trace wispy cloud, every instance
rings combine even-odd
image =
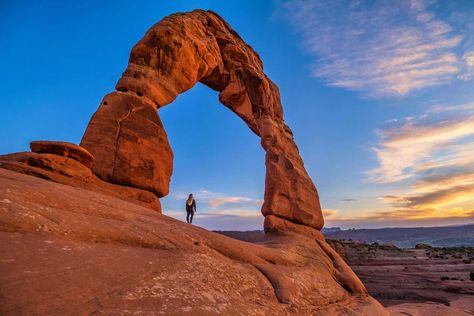
[[[209,205],[211,209],[218,209],[222,207],[233,208],[239,208],[243,206],[248,206],[258,208],[263,204],[263,200],[258,199],[254,199],[246,197],[236,196],[237,197],[231,196],[224,197],[218,197],[210,200]]]
[[[263,227],[263,222],[264,218],[260,212],[261,211],[235,210],[221,210],[217,212],[213,211],[200,211],[194,216],[193,224],[203,227],[210,230],[261,230]],[[163,212],[167,215],[175,218],[184,221],[186,214],[181,210],[172,210],[168,209]]]
[[[470,52],[465,53],[462,59],[465,63],[466,69],[467,70],[458,77],[462,80],[469,80],[473,78],[474,74],[474,51],[470,51]]]
[[[260,223],[263,218],[260,209],[263,203],[263,199],[258,199],[242,196],[234,196],[219,192],[214,192],[206,189],[202,189],[192,193],[197,203],[198,215],[196,216],[202,220],[213,220],[216,224],[219,218],[223,218],[223,221],[229,221],[231,217],[237,221],[241,220],[237,218],[245,218],[249,219],[254,218]],[[184,203],[188,196],[188,193],[180,192],[182,193],[177,193],[172,196],[174,202],[169,206],[164,206],[164,213],[175,218],[183,219],[184,213]],[[178,207],[182,204],[183,210]]]
[[[324,217],[327,218],[331,218],[335,216],[338,211],[337,209],[323,209],[322,212]]]
[[[410,219],[460,217],[467,217],[472,218],[474,214],[474,103],[468,103],[455,106],[437,106],[433,107],[419,116],[407,118],[395,127],[377,131],[379,138],[379,145],[373,149],[380,165],[367,173],[369,182],[382,183],[401,183],[405,185],[405,189],[400,193],[386,195],[381,198],[384,203],[389,206],[389,210],[370,214],[371,218]]]
[[[228,217],[247,217],[249,218],[253,217],[260,218],[264,218],[259,210],[250,210],[228,209],[221,209],[219,210],[209,210],[199,211],[198,216],[205,219],[209,218]],[[166,210],[166,215],[173,217],[182,219],[184,214],[183,210]]]
[[[281,11],[304,37],[304,47],[316,58],[312,68],[312,75],[323,79],[328,85],[363,91],[372,96],[395,95],[404,95],[414,90],[449,82],[457,77],[464,80],[471,80],[472,61],[473,57],[464,44],[465,54],[459,53],[461,44],[465,37],[452,26],[435,15],[429,8],[433,1],[409,0],[392,1],[388,0],[374,1],[360,1],[338,0],[331,1],[315,0],[296,0],[286,2],[281,5]]]
[[[192,194],[197,201],[198,211],[195,220],[196,224],[209,229],[220,230],[245,229],[243,230],[262,229],[263,219],[260,209],[263,203],[263,199],[258,199],[242,196],[234,196],[222,193],[205,190],[200,190]],[[184,201],[188,198],[188,193],[174,193],[173,198],[177,203],[174,208],[164,207],[164,213],[169,216],[183,220],[185,216],[184,207]],[[323,214],[326,218],[333,219],[337,217],[338,209],[322,209]],[[183,206],[183,211],[178,207],[181,203]],[[351,202],[355,199],[349,199]]]
[[[376,131],[379,138],[379,145],[373,148],[379,163],[378,167],[367,172],[369,182],[386,183],[396,182],[418,176],[423,173],[428,175],[434,172],[440,172],[441,168],[449,168],[470,166],[474,164],[474,143],[472,139],[474,135],[474,103],[455,106],[436,106],[417,117],[406,118],[400,125],[392,128]]]

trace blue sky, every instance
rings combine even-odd
[[[130,49],[141,38],[148,28],[168,14],[202,8],[216,11],[261,55],[267,75],[280,87],[286,121],[293,131],[306,167],[319,191],[328,226],[358,227],[407,226],[454,224],[474,222],[474,2],[469,0],[449,1],[330,1],[258,1],[87,1],[77,2],[51,1],[7,1],[0,3],[0,61],[4,76],[0,90],[1,97],[0,154],[27,150],[29,141],[40,139],[59,140],[79,143],[89,119],[105,94],[111,91],[126,66]],[[198,201],[197,224],[210,229],[261,229],[263,218],[259,213],[264,187],[264,153],[257,139],[240,119],[219,103],[215,92],[199,84],[159,112],[165,126],[175,157],[170,195],[162,200],[165,213],[182,219],[184,196],[193,191]]]

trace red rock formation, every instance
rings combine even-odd
[[[200,82],[219,92],[219,100],[247,123],[250,129],[261,138],[261,143],[266,153],[266,173],[264,203],[261,210],[264,216],[273,215],[296,224],[304,224],[320,230],[324,223],[317,191],[305,169],[290,129],[283,120],[283,112],[278,88],[264,73],[262,63],[257,53],[218,15],[209,11],[198,10],[188,13],[180,13],[169,16],[153,26],[132,50],[128,67],[116,86],[117,91],[105,96],[99,108],[92,118],[80,145],[95,155],[94,173],[107,181],[149,190],[162,197],[168,194],[172,167],[173,155],[164,129],[157,113],[157,109],[171,103],[177,96]]]
[[[408,249],[400,249],[393,245],[373,243],[369,244],[361,242],[344,240],[327,240],[327,243],[341,255],[362,280],[370,294],[386,306],[390,306],[405,303],[393,310],[399,310],[400,314],[407,315],[471,315],[474,311],[474,283],[469,280],[469,274],[474,268],[474,263],[471,259],[474,255],[474,247],[448,247],[438,248],[423,244],[419,247]],[[470,304],[462,308],[466,312],[451,310],[462,301]],[[414,305],[420,302],[426,302],[440,310],[436,312],[426,306]],[[417,313],[409,313],[406,309],[411,305]],[[405,314],[403,314],[400,307],[403,307]]]
[[[39,153],[43,153],[54,154],[65,157],[68,157],[75,160],[79,162],[90,169],[92,169],[94,158],[87,150],[80,146],[73,144],[65,142],[47,141],[34,141],[30,143],[30,148],[32,152]]]
[[[284,122],[278,87],[266,77],[259,57],[226,22],[214,13],[198,10],[193,12],[171,15],[152,27],[132,51],[128,67],[117,85],[117,91],[107,94],[90,122],[80,146],[59,142],[32,142],[32,152],[0,156],[0,253],[9,255],[0,261],[0,314],[144,314],[192,312],[196,314],[349,315],[386,315],[384,308],[367,294],[365,287],[342,259],[325,241],[320,231],[323,221],[317,191],[306,171],[290,130]],[[165,131],[156,110],[168,103],[199,81],[220,92],[219,100],[245,121],[251,130],[260,137],[262,146],[266,152],[266,176],[263,210],[266,238],[260,243],[253,244],[232,239],[170,218],[150,209],[160,211],[159,198],[168,194],[173,158]],[[189,293],[200,293],[190,298]]]
[[[93,314],[116,315],[142,314],[153,315],[179,315],[188,313],[196,315],[389,315],[381,305],[365,293],[365,289],[351,288],[352,282],[338,276],[339,272],[334,265],[334,258],[313,239],[300,234],[276,235],[267,234],[261,243],[249,243],[230,238],[171,218],[136,204],[124,201],[115,197],[6,170],[0,168],[0,315],[89,315]]]
[[[85,149],[73,144],[62,142],[32,142],[30,146],[35,152],[27,152],[4,155],[0,156],[0,168],[3,168],[63,184],[106,194],[150,208],[161,213],[161,207],[159,199],[153,193],[141,189],[108,183],[95,176],[90,169],[93,159]]]

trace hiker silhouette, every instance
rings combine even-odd
[[[186,206],[187,218],[186,216],[187,223],[192,223],[193,218],[194,214],[197,210],[196,206],[196,202],[193,197],[193,194],[189,194],[188,198],[186,202]]]

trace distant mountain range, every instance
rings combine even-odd
[[[326,238],[340,240],[351,240],[369,243],[378,242],[376,243],[392,244],[402,248],[411,248],[420,243],[424,243],[436,247],[447,247],[474,246],[474,224],[454,226],[427,227],[401,228],[360,229],[355,229],[343,230],[339,228],[324,228],[323,232]]]

